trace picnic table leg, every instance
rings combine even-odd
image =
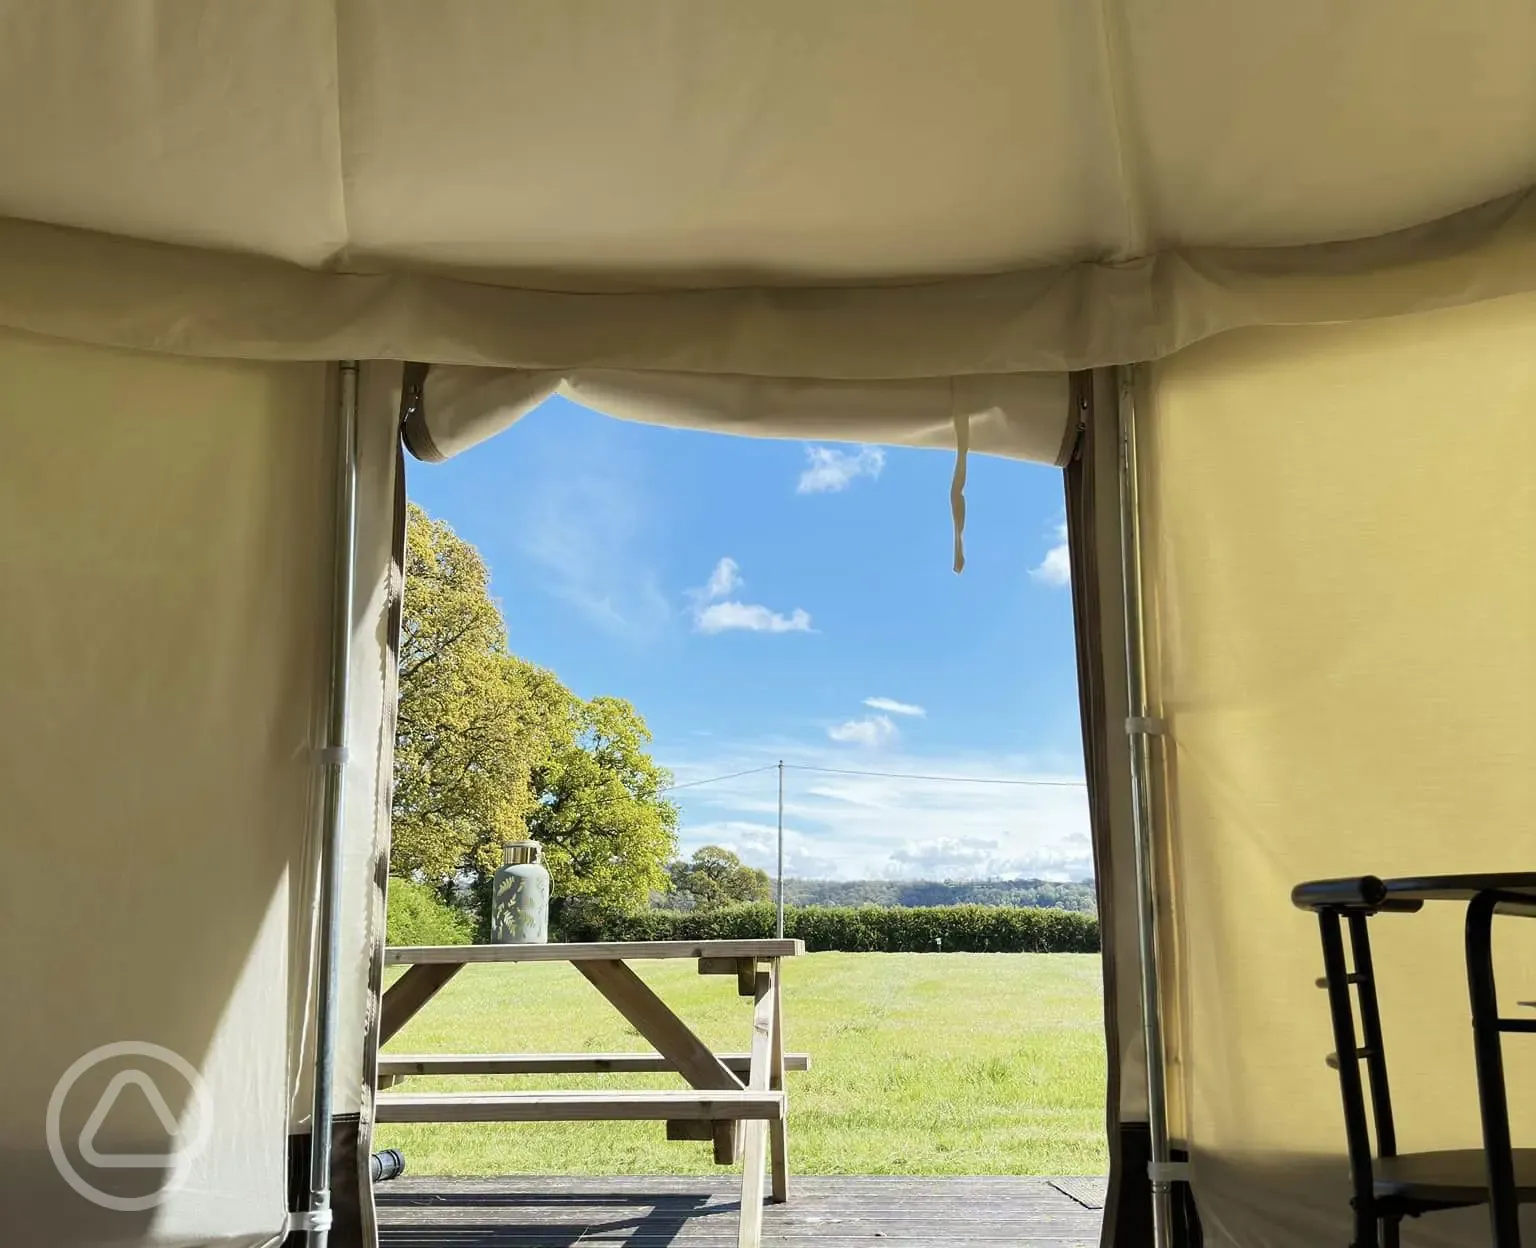
[[[786,1091],[782,1017],[781,965],[779,958],[770,961],[770,974],[772,978],[773,1006],[772,1037],[770,1059],[770,1088],[781,1093]],[[772,1194],[774,1203],[785,1203],[789,1197],[789,1181],[787,1155],[787,1101],[784,1117],[769,1123],[772,1171]]]
[[[744,1158],[738,1248],[760,1248],[762,1233],[767,1140],[769,1123],[761,1120],[743,1122]],[[757,973],[748,1085],[750,1090],[767,1091],[772,1078],[771,1063],[776,1011],[775,978],[771,970]]]
[[[576,968],[614,1007],[694,1088],[701,1090],[742,1090],[743,1084],[626,963],[616,960],[575,961]],[[715,1159],[718,1164],[732,1164],[736,1157],[736,1123],[722,1122],[714,1126]]]
[[[412,965],[382,996],[380,1008],[379,1045],[385,1044],[450,980],[462,969],[463,963],[418,963]]]

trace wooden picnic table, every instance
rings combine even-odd
[[[773,1201],[788,1200],[786,1069],[807,1069],[807,1056],[784,1054],[780,959],[804,953],[803,941],[784,939],[393,947],[385,950],[385,964],[410,968],[382,996],[379,1043],[386,1043],[465,966],[479,963],[570,962],[655,1050],[654,1054],[558,1054],[380,1055],[378,1071],[381,1089],[413,1075],[592,1073],[665,1070],[681,1074],[692,1091],[610,1091],[380,1094],[375,1101],[376,1122],[610,1121],[646,1119],[665,1121],[668,1139],[712,1141],[717,1164],[744,1163],[738,1248],[759,1248],[767,1161],[771,1160]],[[753,1000],[751,1043],[746,1053],[714,1053],[631,967],[632,961],[694,959],[701,974],[735,976],[739,994]]]

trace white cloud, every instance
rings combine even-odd
[[[1079,855],[1066,848],[1023,852],[992,837],[938,837],[932,839],[909,841],[891,853],[887,865],[887,876],[950,879],[1018,878],[1073,879],[1082,878],[1085,864],[1091,875],[1091,855]]]
[[[1056,533],[1057,543],[1048,550],[1040,564],[1030,571],[1030,576],[1050,586],[1066,586],[1070,584],[1071,578],[1070,558],[1066,523],[1057,525]]]
[[[1089,879],[1093,871],[1085,788],[1071,758],[1075,743],[1051,763],[1011,754],[881,754],[879,771],[1041,781],[1041,786],[957,783],[899,777],[817,773],[806,767],[845,769],[852,765],[843,746],[768,739],[725,748],[698,742],[682,744],[683,759],[662,750],[658,758],[673,768],[679,784],[757,767],[784,758],[786,873],[803,878],[947,878],[1030,877],[1063,880]],[[725,844],[752,865],[774,870],[778,778],[771,770],[676,793],[684,811],[680,833],[686,852],[706,843]]]
[[[808,466],[800,476],[797,487],[797,493],[837,492],[846,489],[857,477],[877,478],[883,469],[885,460],[884,451],[874,447],[861,447],[855,451],[847,451],[821,446],[806,446]]]
[[[732,850],[745,862],[774,874],[777,863],[777,828],[776,823],[740,820],[725,820],[689,825],[680,836],[680,847],[683,857],[706,845],[716,845]],[[814,838],[786,825],[784,832],[784,851],[785,873],[788,878],[836,878],[840,868],[838,858],[818,850]]]
[[[787,616],[762,605],[729,601],[714,603],[697,612],[695,620],[697,630],[709,635],[731,630],[740,630],[772,633],[811,632],[811,616],[805,611],[797,607]]]
[[[738,563],[728,556],[720,559],[712,573],[703,591],[704,599],[710,601],[724,597],[742,585]]]
[[[915,717],[926,717],[926,709],[920,706],[883,697],[872,697],[865,699],[863,704],[871,709],[897,715]]]
[[[880,714],[850,721],[827,728],[828,735],[833,741],[872,748],[888,744],[899,735],[897,727],[887,715]]]
[[[810,614],[801,608],[796,608],[786,615],[761,604],[749,604],[734,600],[718,601],[745,585],[737,562],[727,555],[717,562],[707,582],[702,588],[688,591],[687,597],[691,599],[695,629],[708,635],[734,630],[773,633],[812,632]]]

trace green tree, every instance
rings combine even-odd
[[[668,869],[673,895],[691,902],[692,908],[704,910],[730,905],[774,900],[771,879],[765,871],[745,865],[735,853],[722,847],[710,845],[698,849],[689,860],[672,862]]]
[[[407,519],[406,586],[400,655],[391,866],[395,875],[423,878],[443,890],[459,873],[495,871],[502,841],[526,836],[526,818],[537,801],[530,782],[533,767],[549,755],[553,733],[564,732],[574,698],[553,675],[509,653],[503,620],[489,594],[487,568],[474,548],[412,504]]]
[[[672,776],[645,752],[652,737],[642,717],[627,700],[602,695],[587,702],[572,699],[568,709],[568,732],[533,769],[532,782],[539,799],[526,818],[530,835],[545,846],[545,862],[551,874],[553,895],[564,902],[576,900],[616,907],[645,906],[652,890],[666,886],[665,864],[676,852],[677,807],[663,796]]]
[[[553,674],[510,653],[502,616],[490,596],[488,572],[476,549],[412,504],[407,517],[406,588],[402,623],[391,859],[391,874],[425,882],[450,901],[467,885],[486,928],[491,883],[505,841],[532,837],[544,843],[555,899],[586,898],[605,906],[640,905],[666,880],[664,865],[676,852],[677,808],[661,796],[671,777],[645,750],[651,739],[644,721],[630,704],[617,698],[577,699]]]
[[[444,902],[430,885],[400,878],[394,878],[389,881],[386,923],[386,940],[389,945],[447,945],[472,943],[477,924],[463,909]]]

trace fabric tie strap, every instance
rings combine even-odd
[[[966,507],[964,494],[970,436],[970,412],[958,412],[953,416],[956,444],[956,457],[950,493],[954,546],[953,571],[958,574],[962,572],[965,565],[964,534]]]

